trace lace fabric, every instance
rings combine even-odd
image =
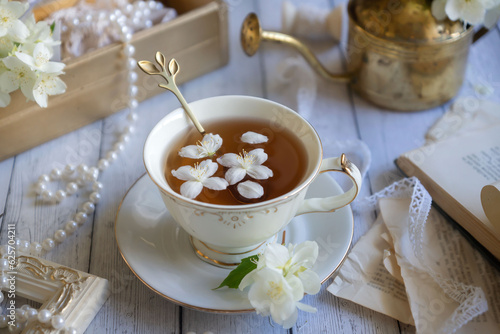
[[[420,274],[427,275],[435,282],[450,299],[458,303],[459,305],[444,322],[438,333],[454,333],[477,316],[487,311],[488,307],[485,295],[482,288],[462,283],[449,277],[437,271],[429,265],[430,261],[424,247],[426,235],[426,223],[431,207],[432,198],[417,178],[413,177],[396,182],[379,192],[360,201],[357,207],[363,211],[372,210],[376,208],[379,200],[382,198],[411,198],[411,204],[409,208],[408,228],[409,238],[416,262],[411,259],[407,259],[415,272]],[[425,324],[419,324],[418,317],[415,320],[418,332],[429,332],[424,329]]]
[[[124,14],[127,21],[127,26],[131,29],[130,33],[134,33],[149,27],[154,24],[161,22],[165,22],[174,18],[176,14],[175,10],[169,8],[165,8],[158,2],[158,8],[149,9],[149,16],[137,16],[136,10],[130,10],[131,0],[116,0],[112,1],[104,0],[96,0],[94,4],[83,0],[78,2],[75,6],[59,10],[51,14],[47,21],[60,22],[63,27],[61,30],[62,50],[62,59],[78,57],[89,51],[100,48],[115,42],[120,41],[121,32],[117,25],[111,24],[111,18],[116,10]]]

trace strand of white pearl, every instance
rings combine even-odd
[[[65,166],[64,170],[54,169],[50,172],[50,176],[45,174],[40,176],[35,186],[36,192],[43,200],[60,202],[69,195],[76,193],[78,189],[92,182],[92,192],[89,197],[89,201],[85,202],[74,216],[66,222],[64,229],[60,229],[55,232],[53,238],[46,238],[42,243],[16,239],[16,249],[21,253],[30,253],[37,256],[44,250],[48,252],[55,248],[56,244],[64,242],[68,235],[73,234],[79,226],[83,225],[90,214],[94,212],[95,206],[101,198],[100,193],[103,188],[103,184],[97,181],[101,172],[105,170],[118,158],[118,154],[124,150],[126,143],[130,141],[130,136],[135,130],[133,124],[139,119],[136,111],[138,104],[136,97],[139,88],[134,84],[137,80],[136,61],[133,57],[136,48],[131,44],[132,31],[127,25],[127,20],[124,14],[119,10],[115,10],[110,16],[111,23],[116,24],[121,32],[121,39],[123,43],[123,53],[126,58],[126,66],[128,70],[128,77],[129,87],[128,92],[129,100],[128,104],[129,112],[126,118],[128,122],[112,149],[106,152],[105,156],[98,161],[97,166],[91,168],[83,164],[76,168],[69,164]],[[37,320],[45,324],[49,324],[56,329],[62,329],[69,334],[76,333],[76,329],[72,328],[63,329],[64,325],[64,320],[62,316],[52,313],[46,309],[36,310],[28,305],[24,305],[16,310],[16,325],[9,330],[16,332],[21,331],[28,321]],[[4,274],[9,265],[7,259],[3,258],[8,254],[8,246],[3,244],[0,248],[0,266],[1,272],[0,283],[3,288],[8,284],[7,278]],[[53,193],[47,189],[47,182],[73,176],[75,173],[79,175],[73,181],[68,183],[65,189],[60,189]],[[8,326],[8,317],[2,313],[0,308],[0,329]],[[0,291],[0,304],[5,296]]]
[[[16,245],[20,252],[29,252],[35,255],[41,254],[42,250],[50,251],[55,247],[56,242],[61,243],[65,240],[67,236],[73,234],[79,226],[83,225],[88,218],[88,216],[94,212],[95,206],[99,201],[101,197],[100,193],[103,189],[103,184],[98,181],[101,172],[105,171],[125,148],[125,144],[130,141],[130,135],[135,131],[134,124],[138,118],[136,111],[138,104],[136,97],[139,88],[135,85],[138,76],[136,70],[136,61],[133,57],[136,48],[130,44],[132,37],[131,30],[127,27],[125,15],[116,9],[110,17],[110,21],[118,26],[121,32],[121,37],[123,44],[123,53],[126,58],[126,63],[128,71],[128,78],[129,86],[128,90],[129,102],[128,104],[129,110],[127,117],[128,125],[125,126],[113,148],[107,151],[94,167],[89,167],[84,164],[75,167],[71,165],[66,165],[63,171],[56,168],[51,171],[49,175],[41,175],[35,185],[36,192],[46,201],[55,201],[60,202],[69,195],[76,193],[78,189],[82,188],[91,183],[93,190],[89,196],[89,200],[85,202],[73,217],[65,223],[64,229],[60,229],[55,232],[52,238],[46,238],[42,243],[34,242],[30,243],[25,240],[16,240]],[[47,182],[51,181],[55,181],[74,176],[74,180],[68,183],[65,189],[60,189],[53,193],[47,189]]]
[[[22,331],[22,330],[27,323],[35,321],[52,326],[55,329],[63,330],[65,322],[64,319],[61,315],[56,315],[52,314],[49,310],[45,309],[39,310],[30,307],[30,306],[26,304],[21,307],[15,309],[15,326],[9,328],[9,331],[14,333]],[[0,317],[0,328],[5,328],[8,326],[9,320],[8,316],[1,314]],[[69,327],[71,328],[65,328],[63,333],[68,334],[73,334],[77,332],[75,328]],[[0,304],[4,299],[4,294],[0,291]],[[2,313],[1,308],[0,309],[0,313]]]
[[[121,5],[115,10],[110,13],[108,10],[96,10],[86,4],[79,8],[78,17],[75,16],[77,12],[69,8],[67,12],[63,11],[58,12],[60,15],[56,15],[57,20],[58,19],[62,20],[67,24],[62,26],[62,32],[66,32],[70,29],[75,30],[73,29],[80,30],[76,33],[80,33],[82,29],[96,29],[95,22],[102,22],[106,23],[110,15],[121,16],[126,16],[128,26],[133,27],[136,31],[149,28],[153,26],[154,12],[165,8],[162,3],[152,0],[148,1],[135,1],[126,5]],[[98,33],[102,33],[111,34],[111,38],[115,41],[117,36],[112,32],[99,30]],[[61,15],[61,14],[61,12],[66,13]]]

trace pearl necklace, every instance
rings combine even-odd
[[[57,243],[63,243],[69,235],[73,234],[78,228],[86,222],[90,214],[94,213],[95,207],[101,197],[100,193],[103,189],[103,184],[98,181],[99,176],[118,158],[119,153],[125,149],[125,144],[130,141],[130,136],[135,130],[134,125],[138,118],[136,111],[139,103],[136,97],[139,88],[135,85],[138,77],[136,70],[136,61],[133,57],[136,48],[130,42],[132,38],[132,30],[128,27],[127,16],[117,9],[109,17],[110,22],[118,28],[123,46],[122,52],[126,58],[126,67],[128,71],[128,80],[129,84],[128,93],[129,100],[128,105],[129,111],[126,118],[128,123],[123,129],[112,149],[108,150],[95,166],[91,167],[83,164],[76,167],[69,164],[62,170],[55,168],[50,173],[41,175],[35,185],[36,192],[45,202],[61,202],[67,197],[73,195],[81,188],[91,186],[93,191],[87,200],[72,218],[67,221],[63,229],[59,229],[50,237],[46,238],[40,243],[35,241],[30,243],[26,240],[16,239],[16,249],[21,253],[39,255],[43,251],[48,252],[54,249]],[[28,305],[15,309],[16,321],[14,332],[22,330],[27,323],[35,320],[51,326],[55,329],[64,329],[64,319],[61,315],[53,314],[47,309],[36,310]],[[0,248],[0,288],[8,285],[7,277],[3,274],[9,270],[9,263],[5,257],[8,252],[8,246],[3,244]],[[54,191],[48,190],[48,182],[63,180],[67,182],[66,188]],[[0,306],[0,328],[7,328],[9,318],[2,311]],[[133,4],[144,11],[148,9],[145,1],[138,1]],[[63,331],[69,334],[78,332],[73,328],[67,328]],[[155,1],[148,1],[149,7],[158,6]],[[0,291],[0,304],[5,296]],[[134,7],[127,6],[127,12],[132,11]],[[86,19],[92,20],[92,17],[86,17]]]
[[[15,308],[15,326],[11,327],[10,331],[17,333],[21,331],[27,323],[38,320],[41,323],[46,324],[51,326],[55,329],[63,329],[64,325],[64,318],[60,315],[53,315],[49,310],[45,309],[39,310],[32,308],[28,305],[24,305],[20,308]],[[0,328],[4,328],[8,326],[9,318],[5,315],[0,315]],[[77,333],[76,329],[70,327],[65,329],[64,332],[66,334],[72,334]],[[0,304],[4,298],[4,294],[0,292]],[[1,259],[0,261],[6,260],[6,259]],[[4,265],[1,262],[0,265]]]
[[[51,251],[58,243],[62,243],[67,237],[75,232],[79,226],[83,225],[90,214],[94,213],[95,207],[101,197],[100,193],[104,185],[98,181],[100,173],[104,171],[118,158],[118,154],[124,150],[126,143],[130,141],[130,136],[135,130],[133,125],[139,117],[135,111],[138,106],[137,96],[138,88],[135,84],[138,77],[136,70],[136,61],[133,57],[136,48],[130,44],[132,37],[131,31],[128,27],[126,17],[120,10],[115,10],[110,16],[110,21],[119,27],[121,32],[121,40],[123,44],[123,53],[126,58],[126,64],[128,71],[128,80],[129,84],[128,93],[129,100],[128,104],[129,112],[127,116],[128,125],[124,127],[118,139],[114,144],[112,149],[108,150],[98,162],[96,166],[92,167],[82,164],[76,167],[69,164],[62,170],[55,168],[48,174],[41,175],[35,185],[36,192],[45,202],[61,202],[68,196],[75,194],[78,190],[91,184],[93,192],[89,195],[89,200],[85,202],[73,217],[66,222],[64,229],[60,229],[55,232],[52,238],[47,238],[41,243],[22,240],[16,240],[16,246],[19,251],[36,255],[40,254],[42,250]],[[47,188],[47,182],[63,180],[68,182],[65,188],[53,192]]]

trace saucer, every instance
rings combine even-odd
[[[247,298],[247,294],[237,289],[226,289],[214,290],[224,279],[230,271],[204,262],[198,258],[190,244],[189,236],[173,219],[165,207],[157,188],[146,174],[136,181],[125,195],[119,207],[115,222],[115,235],[121,255],[134,274],[148,287],[163,297],[179,305],[202,311],[220,313],[241,313],[254,311]],[[351,209],[347,206],[332,213],[319,213],[307,214],[296,217],[286,227],[286,243],[297,244],[307,240],[316,241],[319,246],[318,259],[313,269],[319,276],[323,284],[337,270],[344,260],[351,243],[353,234],[353,217]],[[325,197],[342,193],[340,186],[328,175],[320,174],[308,189],[307,197]]]

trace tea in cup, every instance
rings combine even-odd
[[[355,199],[361,186],[361,176],[356,166],[348,161],[345,156],[323,159],[321,141],[315,130],[306,120],[289,108],[265,99],[245,96],[219,96],[190,103],[191,110],[211,136],[217,136],[216,152],[209,152],[210,143],[203,143],[204,138],[194,127],[182,108],[173,111],[159,122],[149,134],[144,147],[144,163],[149,176],[157,186],[167,209],[180,226],[189,234],[194,251],[204,261],[221,267],[234,268],[243,258],[259,253],[270,242],[276,241],[276,235],[297,215],[314,212],[331,212],[347,205]],[[304,199],[308,188],[318,174],[327,171],[344,172],[352,181],[352,187],[345,193],[333,197]],[[182,173],[193,173],[203,179],[214,178],[204,186],[197,184],[186,191],[189,178],[185,178]],[[266,140],[244,140],[243,135],[249,133]],[[200,152],[200,156],[192,156],[192,152]],[[200,149],[196,151],[196,143]],[[203,147],[208,150],[204,154]]]

